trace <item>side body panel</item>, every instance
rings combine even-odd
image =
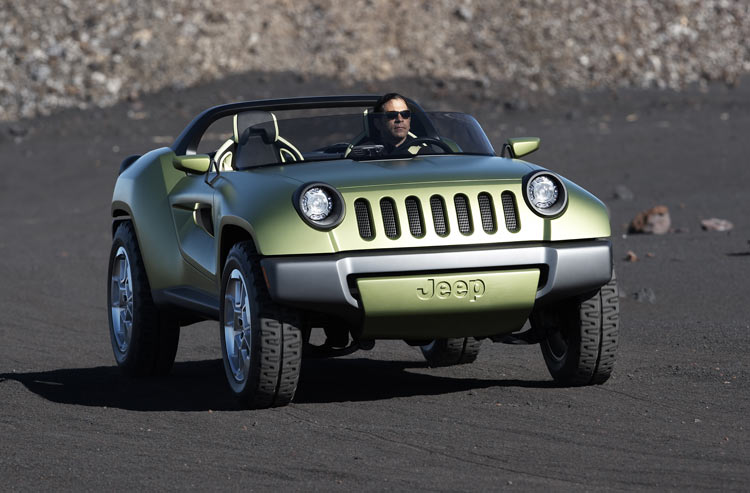
[[[186,177],[186,173],[178,171],[172,165],[173,152],[167,147],[148,152],[134,163],[119,176],[113,194],[112,209],[125,211],[129,214],[133,222],[152,291],[183,285],[193,286],[199,289],[212,293],[216,291],[215,280],[208,277],[186,262],[180,253],[180,248],[175,228],[169,196],[180,181]]]

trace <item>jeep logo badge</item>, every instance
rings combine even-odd
[[[434,297],[444,300],[452,296],[458,299],[462,299],[466,298],[471,302],[475,302],[485,294],[486,288],[485,284],[482,280],[477,279],[466,281],[462,280],[458,280],[452,283],[448,281],[440,281],[430,278],[425,286],[417,287],[417,297],[422,300],[428,300]]]

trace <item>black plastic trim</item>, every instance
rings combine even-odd
[[[179,286],[179,287],[157,290],[152,292],[153,299],[156,304],[163,307],[173,307],[188,310],[210,320],[219,320],[219,300],[208,293],[197,289],[186,286]]]
[[[319,108],[352,107],[373,106],[381,96],[377,95],[349,95],[341,96],[302,97],[297,98],[273,99],[239,102],[216,106],[206,109],[192,120],[183,130],[170,148],[178,155],[195,154],[200,140],[211,124],[217,120],[243,111],[254,110],[274,111]],[[413,111],[425,112],[419,104],[407,98],[406,102]],[[433,128],[428,130],[436,134]]]
[[[121,163],[119,168],[118,175],[120,175],[138,159],[142,156],[140,155],[130,155],[125,158]]]

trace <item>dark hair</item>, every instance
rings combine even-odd
[[[376,113],[380,113],[384,111],[384,106],[388,101],[396,99],[402,99],[406,104],[406,98],[398,93],[392,92],[393,93],[388,93],[382,96],[374,105],[373,110]]]

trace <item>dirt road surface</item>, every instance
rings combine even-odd
[[[750,177],[750,86],[673,93],[636,91],[617,94],[562,95],[527,106],[523,101],[477,99],[470,87],[458,87],[450,94],[412,83],[342,88],[330,81],[271,75],[260,77],[242,76],[180,92],[168,91],[106,110],[68,111],[49,117],[0,126],[0,483],[3,490],[80,489],[366,490],[627,489],[747,490],[750,479],[750,356],[750,218],[748,214]],[[537,346],[507,346],[485,342],[476,364],[452,368],[428,369],[418,350],[395,340],[340,359],[305,361],[296,400],[286,408],[256,411],[240,410],[228,394],[222,368],[217,324],[205,323],[183,328],[175,370],[166,378],[131,381],[118,374],[107,333],[106,274],[110,243],[109,201],[120,161],[124,156],[168,144],[198,110],[230,100],[282,96],[382,91],[396,86],[432,109],[462,109],[476,115],[497,148],[506,136],[542,136],[542,150],[528,159],[557,171],[601,197],[611,209],[616,265],[621,287],[621,342],[614,374],[604,386],[561,389],[552,384]],[[674,232],[664,235],[626,235],[626,225],[637,212],[661,204],[669,207]],[[700,220],[713,217],[730,220],[735,228],[729,233],[702,231]],[[624,261],[627,250],[636,253],[638,262]]]

